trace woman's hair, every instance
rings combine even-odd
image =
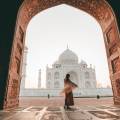
[[[66,74],[66,79],[69,79],[70,75],[71,74]]]

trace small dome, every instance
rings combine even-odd
[[[87,65],[87,63],[83,60],[81,60],[80,64]]]
[[[81,60],[80,64],[82,68],[87,68],[87,63],[83,60]]]
[[[58,66],[59,62],[57,61],[55,61],[52,65],[52,67],[54,67]]]
[[[78,57],[74,52],[67,48],[59,57],[59,63],[64,64],[77,64],[78,62]]]

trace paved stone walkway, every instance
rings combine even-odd
[[[21,108],[23,106],[29,107],[27,106],[63,106],[64,104],[64,99],[66,98],[62,97],[50,97],[50,99],[49,99],[46,97],[20,97],[20,104]],[[100,99],[92,98],[74,98],[74,101],[75,105],[80,106],[85,105],[89,105],[87,106],[91,105],[93,106],[96,105],[105,105],[103,104],[107,105],[111,105],[115,104],[113,102],[113,98],[111,97],[101,97]]]
[[[31,106],[27,108],[21,107],[17,108],[13,110],[0,111],[0,120],[120,120],[120,106],[111,106],[101,105],[99,106],[80,106],[72,107],[72,109],[70,110],[66,110],[62,107],[55,107],[37,106]]]
[[[12,110],[8,110],[0,111],[0,120],[120,120],[120,106],[115,106],[113,103],[113,98],[111,97],[106,98],[102,98],[98,100],[95,98],[74,98],[75,104],[75,106],[70,110],[66,110],[63,108],[64,102],[64,98],[59,97],[55,97],[48,99],[49,98],[31,97],[23,97],[25,98],[20,98],[20,106],[17,108]]]

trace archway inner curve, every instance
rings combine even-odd
[[[56,6],[62,4],[66,4],[82,10],[88,13],[94,17],[100,24],[102,28],[105,39],[105,43],[108,61],[110,74],[111,81],[113,89],[114,98],[114,102],[120,104],[120,96],[118,84],[120,74],[120,46],[120,40],[116,19],[112,10],[108,3],[104,0],[80,0],[82,1],[74,0],[50,0],[46,1],[42,0],[26,0],[24,2],[19,10],[18,17],[16,25],[16,30],[15,32],[13,44],[11,57],[10,61],[9,76],[8,81],[13,85],[7,86],[6,97],[4,103],[4,108],[17,106],[19,102],[19,87],[21,78],[20,73],[21,71],[22,57],[25,40],[24,39],[26,31],[27,26],[32,17],[36,15],[38,13],[42,11],[51,7]],[[17,87],[13,87],[15,82]]]

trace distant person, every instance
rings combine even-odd
[[[100,95],[97,95],[97,99],[100,99]]]
[[[48,98],[49,100],[50,96],[48,93]]]
[[[73,94],[72,90],[78,86],[70,80],[70,74],[66,74],[66,76],[64,80],[64,88],[62,92],[63,93],[65,93],[65,103],[64,108],[66,109],[70,109],[72,108],[68,107],[74,105]]]

